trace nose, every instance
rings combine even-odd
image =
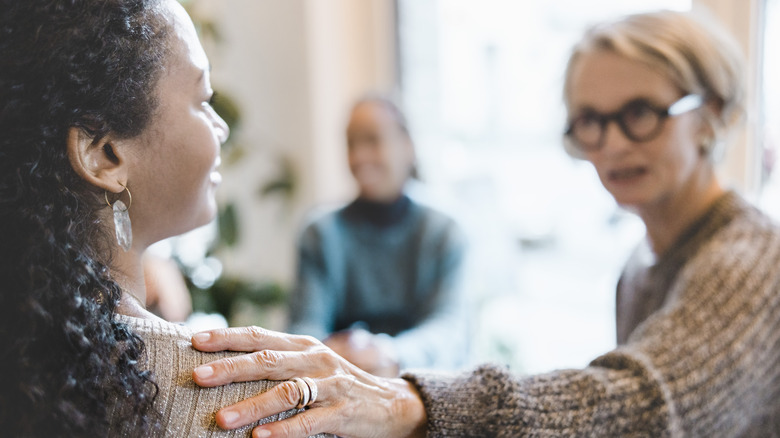
[[[364,141],[360,140],[351,143],[348,148],[348,157],[350,162],[354,164],[359,163],[366,160],[368,153],[368,149],[367,145]]]
[[[214,119],[214,125],[217,131],[218,141],[219,139],[220,144],[224,144],[227,140],[229,138],[230,130],[229,126],[227,124],[216,112],[212,110],[213,115]]]
[[[622,150],[627,149],[630,147],[631,140],[627,137],[618,123],[617,120],[607,120],[607,121],[603,129],[602,137],[603,135],[601,151],[604,152],[618,152]]]

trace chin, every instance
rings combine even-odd
[[[190,216],[190,220],[186,221],[186,227],[178,234],[182,234],[207,225],[212,222],[217,218],[217,207],[216,203],[213,199],[206,207],[197,212],[195,212]]]
[[[203,216],[200,224],[197,225],[196,228],[204,226],[214,221],[217,217],[217,207],[215,202],[214,204],[210,206],[209,211],[205,214]]]
[[[636,211],[642,208],[642,206],[647,205],[648,201],[646,197],[634,195],[632,196],[622,195],[624,196],[616,196],[612,195],[618,205],[621,207],[632,211]]]

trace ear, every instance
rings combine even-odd
[[[113,142],[110,134],[98,139],[87,133],[83,128],[71,127],[68,132],[67,141],[67,151],[70,163],[76,173],[86,181],[96,187],[114,193],[119,193],[124,190],[123,185],[127,185],[128,173],[128,165],[123,153]]]

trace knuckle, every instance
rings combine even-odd
[[[285,382],[278,385],[279,390],[278,395],[280,400],[284,406],[291,406],[293,407],[298,405],[300,398],[300,396],[298,388],[294,382]]]
[[[253,362],[257,365],[265,369],[275,368],[279,364],[281,360],[280,356],[277,352],[269,350],[261,350],[263,351],[256,352],[251,355]]]
[[[303,346],[308,348],[313,347],[317,347],[315,346],[321,345],[321,342],[312,336],[304,335],[299,337],[300,342]]]
[[[230,357],[223,359],[219,363],[224,372],[231,376],[235,375],[238,372],[239,366],[235,358]]]
[[[331,350],[326,348],[322,348],[312,353],[312,357],[314,361],[319,364],[323,364],[327,369],[337,369],[341,367],[341,363],[344,359],[340,356]]]
[[[254,398],[247,401],[243,408],[242,417],[246,418],[250,418],[254,421],[258,420],[264,416],[263,407],[260,402]]]
[[[328,350],[323,349],[319,349],[311,353],[311,358],[315,363],[326,364],[330,367],[334,361],[334,355]]]
[[[261,341],[267,337],[267,330],[262,328],[258,326],[250,326],[245,328],[247,335],[254,341]]]

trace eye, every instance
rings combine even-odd
[[[594,129],[600,129],[602,116],[594,111],[584,111],[572,121],[571,125],[574,131],[586,131]]]
[[[639,100],[628,103],[625,107],[622,112],[625,122],[629,123],[633,123],[651,120],[654,120],[657,116],[657,112],[651,104],[644,100]]]

